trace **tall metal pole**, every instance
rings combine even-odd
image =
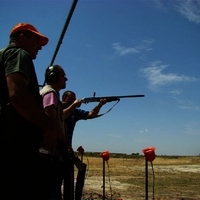
[[[53,65],[55,59],[58,51],[60,47],[60,46],[62,43],[62,39],[63,39],[68,26],[70,21],[75,8],[78,1],[79,0],[74,0],[72,4],[71,8],[65,23],[63,29],[61,33],[60,38],[57,44],[57,47],[56,48],[50,64],[50,66]]]
[[[75,8],[78,1],[79,0],[74,0],[72,4],[67,18],[62,31],[58,42],[55,50],[54,54],[50,63],[50,66],[53,65],[55,59],[59,50],[60,46],[62,43],[62,41],[64,37],[66,31],[70,21]],[[43,85],[39,85],[39,87],[44,87],[45,85],[45,79]]]

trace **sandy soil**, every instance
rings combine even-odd
[[[119,177],[115,177],[111,176],[109,180],[105,177],[105,189],[106,199],[119,200],[144,200],[145,198],[145,186],[144,184],[144,188],[137,188],[137,185],[133,186],[132,184],[124,183],[119,181]],[[83,199],[86,200],[98,199],[102,199],[103,189],[103,180],[102,176],[91,176],[87,175],[85,181],[84,189],[83,191],[84,195]],[[158,172],[167,172],[165,171],[172,173],[183,172],[196,173],[200,173],[200,165],[175,165],[171,166],[154,166],[154,169],[155,173]],[[199,197],[193,198],[181,198],[173,197],[175,198],[170,197],[169,199],[191,200],[200,200],[200,195]],[[121,179],[127,179],[130,177],[126,176],[120,176]],[[132,171],[137,170],[138,166],[134,166]],[[158,197],[156,198],[154,197],[155,200],[160,200],[162,199]],[[112,199],[111,197],[111,193],[113,194]],[[164,199],[168,199],[167,197]],[[132,191],[135,190],[136,192]]]

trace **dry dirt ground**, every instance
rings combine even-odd
[[[123,173],[119,175],[111,173],[110,174],[106,173],[104,177],[105,177],[105,189],[106,199],[119,200],[145,200],[149,199],[158,200],[169,200],[167,199],[173,200],[177,199],[182,200],[200,200],[200,182],[199,178],[196,183],[197,185],[191,188],[186,185],[191,183],[188,177],[196,176],[200,174],[200,165],[170,165],[164,166],[160,165],[156,166],[148,166],[146,169],[146,166],[128,166],[130,167],[121,166],[123,172],[123,167],[125,167],[124,172],[128,170],[133,172],[128,174],[123,174]],[[83,191],[83,199],[86,200],[98,199],[102,199],[103,189],[103,177],[101,174],[88,171],[86,174],[85,183]],[[181,182],[176,182],[183,173],[186,173],[187,175],[185,179],[180,181]],[[148,167],[148,176],[146,176],[146,170]],[[76,171],[75,176],[76,178]]]

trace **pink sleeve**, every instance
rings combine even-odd
[[[49,92],[51,93],[46,93],[48,94],[44,95],[43,100],[43,107],[45,108],[52,105],[55,105],[56,109],[57,107],[57,97],[55,93],[53,92]]]

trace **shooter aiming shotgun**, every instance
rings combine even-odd
[[[86,104],[92,102],[99,102],[104,99],[108,102],[111,102],[116,101],[116,102],[106,113],[98,115],[91,116],[89,115],[86,116],[77,114],[79,112],[77,111],[72,111],[72,115],[70,116],[69,117],[66,122],[68,125],[69,120],[70,121],[69,125],[74,127],[77,121],[82,119],[86,120],[87,119],[91,119],[99,117],[107,113],[123,98],[132,98],[143,97],[145,96],[140,94],[138,95],[133,95],[115,96],[105,96],[95,97],[96,93],[94,92],[93,96],[85,98],[79,99],[78,102],[84,103]],[[82,196],[82,192],[84,184],[85,177],[87,166],[86,164],[81,161],[82,165],[82,169],[81,171],[78,167],[78,172],[76,180],[75,195],[75,200],[81,200]],[[64,109],[68,107],[73,104],[76,100],[76,96],[75,94],[72,96],[69,95],[69,93],[74,93],[69,91],[70,92],[66,92],[62,98],[63,102],[62,101],[63,107]],[[72,134],[71,132],[68,134],[73,135],[73,132],[74,128],[73,129],[71,128],[72,129]],[[69,98],[69,103],[67,100],[68,96]],[[70,97],[71,97],[73,98],[71,99]],[[75,123],[72,125],[71,124]],[[67,99],[66,97],[67,95]]]
[[[95,97],[95,93],[96,95],[95,91],[92,97],[83,98],[82,97],[81,102],[86,104],[92,102],[98,102],[102,99],[106,99],[107,103],[108,102],[116,101],[116,103],[108,110],[104,113],[93,117],[87,117],[83,119],[90,119],[91,119],[99,117],[104,115],[111,111],[116,104],[121,100],[119,99],[126,98],[133,98],[144,97],[146,96],[142,94],[136,95],[132,95],[116,96],[107,96]],[[64,108],[65,106],[65,104],[67,103],[63,102],[62,101]],[[84,118],[80,118],[82,119]]]

